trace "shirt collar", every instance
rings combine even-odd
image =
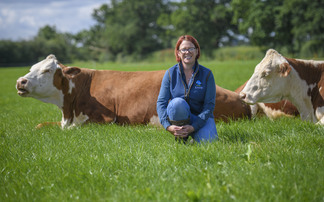
[[[181,71],[182,75],[184,73],[183,70],[183,66],[181,60],[178,64],[179,68],[178,69],[180,73]],[[199,68],[199,64],[197,60],[196,61],[194,66],[194,70],[193,73],[196,73],[197,72]]]

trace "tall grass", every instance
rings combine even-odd
[[[217,122],[219,141],[207,144],[184,145],[175,142],[174,138],[163,129],[151,126],[120,126],[112,124],[101,125],[91,124],[63,131],[58,127],[46,127],[36,130],[35,125],[45,121],[57,121],[61,119],[61,113],[56,106],[28,98],[21,98],[16,95],[15,80],[27,72],[29,68],[0,69],[0,194],[0,201],[173,201],[324,201],[324,168],[323,157],[324,135],[323,128],[308,122],[304,122],[298,118],[282,118],[272,121],[265,117],[260,117],[249,120],[241,120],[228,123]],[[201,61],[200,63],[212,69],[217,83],[226,88],[233,90],[248,79],[258,61],[231,62]],[[136,71],[162,69],[168,68],[173,63],[111,64],[84,64],[83,67],[102,69],[116,69],[126,71]]]

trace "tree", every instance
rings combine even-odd
[[[97,23],[91,30],[93,34],[89,41],[88,46],[98,53],[99,57],[106,59],[106,55],[113,56],[108,58],[113,59],[119,56],[130,56],[134,58],[139,58],[147,55],[153,51],[165,48],[173,48],[175,43],[179,36],[186,34],[194,35],[198,40],[203,51],[212,56],[212,51],[221,45],[221,41],[226,36],[229,42],[233,36],[233,33],[237,33],[237,29],[235,25],[231,24],[232,18],[232,11],[230,5],[231,0],[196,0],[176,1],[154,0],[132,1],[134,0],[112,0],[109,5],[106,4],[95,10],[93,16]]]
[[[231,24],[232,19],[232,15],[230,5],[231,0],[221,0],[217,1],[213,0],[186,0],[188,1],[179,2],[177,8],[172,12],[171,19],[171,23],[174,25],[176,34],[178,36],[185,34],[189,34],[195,36],[199,42],[202,49],[208,52],[219,47],[221,39],[225,36],[229,36],[228,33],[229,30],[236,31],[236,27]]]
[[[31,40],[25,41],[27,40],[17,41],[17,42],[6,40],[0,42],[0,55],[3,57],[0,57],[0,65],[2,66],[21,65],[25,66],[34,64],[40,60],[42,60],[50,54],[55,54],[58,59],[62,62],[70,62],[74,59],[82,59],[82,57],[79,50],[78,50],[75,38],[72,34],[64,33],[59,33],[54,26],[52,27],[47,25],[39,29],[38,34]]]
[[[121,1],[113,0],[110,5],[104,5],[94,11],[93,15],[97,22],[95,34],[96,40],[100,40],[100,44],[95,45],[97,49],[107,49],[112,56],[123,55],[130,55],[136,58],[161,48],[161,43],[158,36],[161,29],[156,23],[156,22],[161,12],[166,8],[162,0],[145,0],[141,1],[125,0]]]
[[[39,29],[37,36],[34,38],[33,43],[33,49],[36,55],[38,61],[39,60],[43,59],[50,54],[54,54],[60,61],[69,62],[72,60],[75,47],[73,43],[72,44],[73,39],[72,35],[57,32],[56,27],[54,26],[49,26],[47,25]]]
[[[323,33],[324,29],[324,5],[323,1],[317,0],[313,1],[301,0],[283,0],[279,1],[273,0],[253,0],[249,1],[241,0],[233,0],[231,4],[234,13],[233,22],[237,24],[241,33],[245,35],[250,39],[252,44],[266,48],[275,48],[288,53],[297,54],[305,54],[306,52],[309,54],[315,54],[319,52],[323,53],[324,39]]]

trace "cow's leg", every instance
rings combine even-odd
[[[61,127],[61,122],[46,122],[38,124],[35,128],[38,129],[43,128],[41,127],[52,125],[56,125]]]

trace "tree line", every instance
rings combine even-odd
[[[165,49],[173,48],[179,36],[185,34],[190,34],[197,38],[205,55],[212,57],[213,50],[223,46],[231,46],[243,44],[247,44],[259,47],[263,50],[274,48],[283,53],[305,57],[320,57],[324,55],[324,4],[322,0],[309,1],[305,0],[193,0],[174,1],[168,0],[143,0],[139,1],[129,0],[113,0],[108,4],[104,4],[94,10],[92,16],[96,21],[95,25],[76,34],[58,32],[55,26],[45,26],[41,28],[33,39],[17,41],[0,40],[0,65],[34,63],[52,53],[56,55],[61,61],[70,62],[76,60],[93,60],[98,62],[121,60],[140,60],[150,56],[152,52]]]

